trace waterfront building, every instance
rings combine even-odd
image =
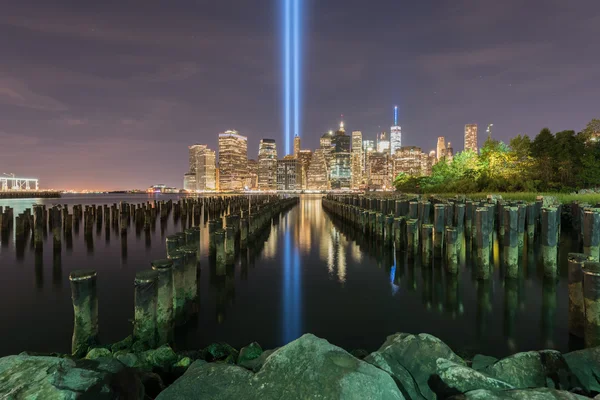
[[[401,128],[398,124],[398,108],[396,105],[394,108],[394,125],[390,129],[390,151],[393,156],[397,150],[402,147],[402,142],[401,138],[402,138]]]
[[[293,155],[289,155],[282,159],[277,161],[277,190],[284,191],[296,190],[300,189],[297,184],[299,180],[298,177],[298,161]]]
[[[431,175],[431,168],[436,158],[436,154],[435,151],[429,154],[423,152],[420,147],[412,146],[404,146],[397,150],[393,157],[392,164],[394,179],[398,174],[402,173],[413,176],[426,176]]]
[[[301,190],[306,190],[308,182],[307,176],[313,154],[311,150],[300,150],[298,156],[299,169],[300,177],[300,182],[296,184],[299,185]]]
[[[311,190],[320,191],[329,189],[329,178],[328,180],[329,169],[324,149],[319,147],[313,154],[309,166],[307,174],[307,190]]]
[[[322,151],[328,165],[331,161],[332,155],[332,140],[334,136],[333,131],[330,131],[323,134],[320,139],[320,148]]]
[[[442,137],[438,137],[437,144],[437,151],[436,155],[437,161],[438,161],[444,157],[445,157],[446,153],[445,137],[441,136]]]
[[[388,136],[386,132],[383,132],[377,136],[377,152],[390,154],[390,141]]]
[[[277,150],[275,140],[271,139],[262,139],[259,146],[258,161],[258,190],[277,190]]]
[[[364,163],[363,148],[362,131],[353,131],[352,134],[351,161],[352,165],[352,172],[351,170],[352,178],[352,189],[358,189],[363,181]]]
[[[294,138],[294,157],[297,158],[301,149],[301,140],[299,136],[297,134]]]
[[[237,131],[232,130],[219,134],[219,185],[221,191],[226,191],[243,190],[247,171],[247,137],[239,135]]]
[[[194,173],[189,173],[189,172],[184,175],[184,179],[183,188],[186,191],[196,191],[196,174]]]
[[[247,189],[252,190],[258,190],[258,175],[259,169],[258,162],[253,159],[248,159],[248,170],[246,179],[246,183],[245,185]]]
[[[478,128],[477,124],[466,124],[464,134],[464,150],[471,150],[476,153],[478,152]]]
[[[390,166],[390,155],[386,152],[374,152],[369,155],[368,172],[368,188],[372,190],[385,190],[391,188],[392,184],[392,170]]]

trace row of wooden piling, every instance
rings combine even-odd
[[[174,326],[184,323],[188,317],[198,310],[197,304],[198,280],[197,270],[200,257],[201,230],[199,226],[194,226],[183,231],[167,237],[165,241],[167,258],[151,262],[151,269],[136,273],[134,284],[134,310],[133,341],[141,348],[153,348],[173,341]],[[235,252],[235,248],[243,248],[280,213],[286,211],[298,202],[298,198],[281,198],[274,196],[264,196],[246,202],[233,198],[226,208],[219,206],[212,209],[214,220],[209,220],[209,232],[212,225],[214,230],[210,233],[217,261],[217,272],[225,273],[224,269]],[[92,270],[81,270],[70,273],[70,279],[75,320],[72,344],[73,355],[81,356],[98,341],[98,302],[96,292],[97,272]],[[175,205],[174,210],[182,216],[188,215],[186,211],[192,210],[195,203],[186,201]],[[224,218],[226,225],[215,230],[214,226],[222,225]],[[222,218],[222,214],[226,209],[229,213]]]
[[[405,250],[410,258],[420,253],[422,266],[429,266],[434,258],[445,258],[446,271],[452,275],[458,273],[458,250],[465,239],[476,255],[475,259],[476,277],[481,280],[488,280],[491,274],[490,259],[494,233],[498,234],[504,254],[505,277],[509,280],[519,277],[519,258],[526,239],[530,244],[534,239],[540,238],[545,279],[557,279],[557,256],[561,227],[561,204],[554,207],[544,207],[542,197],[533,203],[493,201],[484,202],[464,201],[432,201],[403,198],[395,199],[382,199],[359,196],[336,196],[330,195],[323,198],[322,203],[325,209],[363,233],[379,239],[384,246],[393,246],[397,251]],[[569,253],[569,330],[572,335],[584,338],[587,347],[600,345],[600,264],[598,258],[600,239],[600,209],[577,205],[571,207],[571,212],[578,215],[570,220],[575,224],[580,223],[580,237],[583,244],[583,253]]]

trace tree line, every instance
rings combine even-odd
[[[488,191],[503,192],[571,192],[579,190],[600,187],[600,119],[593,119],[581,133],[570,130],[553,133],[546,127],[532,140],[528,135],[519,135],[510,140],[509,144],[489,138],[485,142],[479,153],[471,151],[464,151],[457,154],[450,160],[443,158],[434,165],[430,176],[412,176],[402,173],[395,177],[394,184],[397,190],[405,192],[444,193],[471,193]]]

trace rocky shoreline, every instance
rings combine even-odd
[[[501,359],[476,354],[471,360],[461,358],[439,339],[427,334],[398,333],[388,337],[379,349],[369,354],[360,351],[350,353],[309,333],[283,347],[265,351],[255,342],[238,351],[227,344],[213,344],[202,350],[175,353],[168,345],[152,350],[136,349],[130,338],[112,345],[90,349],[85,358],[76,359],[66,355],[39,355],[27,353],[0,358],[0,398],[7,399],[142,399],[155,398],[161,400],[197,398],[204,399],[407,399],[415,400],[454,399],[590,399],[600,394],[600,346],[565,354],[552,350],[523,352]]]

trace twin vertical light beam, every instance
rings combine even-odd
[[[300,136],[300,119],[301,105],[300,86],[301,64],[300,55],[301,42],[300,38],[301,30],[300,24],[301,18],[301,0],[283,0],[283,13],[284,21],[283,28],[284,32],[283,37],[284,71],[284,122],[285,150],[286,154],[290,154],[294,136]]]

